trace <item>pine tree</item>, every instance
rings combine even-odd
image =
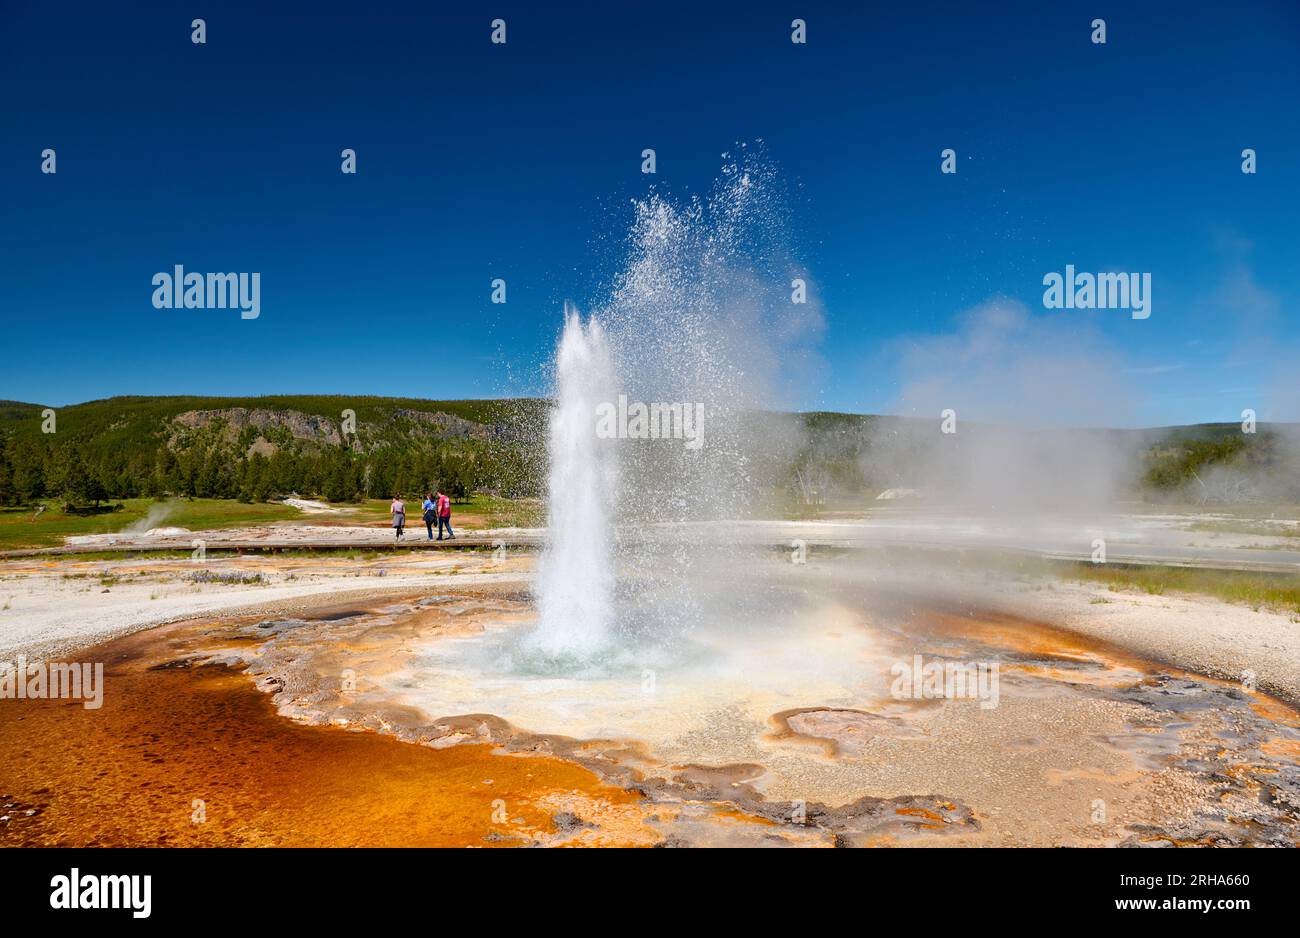
[[[13,469],[9,458],[7,441],[0,442],[0,505],[9,506],[17,504],[17,493],[13,478]]]
[[[12,461],[13,484],[16,491],[16,496],[19,504],[30,504],[45,495],[47,490],[44,466],[44,458],[40,447],[31,443],[25,443],[14,450]]]

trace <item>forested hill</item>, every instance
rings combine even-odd
[[[343,500],[361,496],[378,497],[440,483],[457,492],[485,486],[508,495],[531,494],[536,467],[538,428],[543,425],[547,402],[529,399],[444,401],[339,395],[240,397],[120,397],[49,409],[25,402],[0,402],[0,503],[24,505],[43,497],[61,496],[70,504],[133,496],[173,495],[257,500],[293,492]]]
[[[237,397],[120,397],[57,408],[0,400],[0,505],[30,505],[42,499],[58,499],[71,510],[119,498],[173,496],[261,501],[294,493],[337,501],[423,491],[435,484],[458,496],[477,489],[509,497],[536,496],[542,477],[547,400],[521,399],[440,401],[340,395]],[[862,495],[900,486],[955,490],[974,459],[964,448],[980,450],[983,433],[1034,439],[1025,454],[1044,448],[1067,461],[1105,451],[1126,453],[1124,485],[1136,493],[1172,498],[1181,493],[1199,500],[1300,499],[1300,429],[1293,425],[1260,425],[1258,434],[1245,435],[1236,423],[1135,430],[1026,431],[968,424],[956,438],[939,435],[936,420],[832,413],[751,413],[741,437],[753,442],[755,481],[813,500],[840,494]]]

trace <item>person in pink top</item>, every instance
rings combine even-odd
[[[455,538],[450,521],[450,498],[440,489],[437,493],[438,533],[438,540],[443,540],[444,526],[449,539]]]

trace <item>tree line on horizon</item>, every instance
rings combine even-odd
[[[15,507],[57,498],[68,511],[90,510],[117,499],[182,497],[268,501],[294,494],[337,502],[421,493],[436,485],[458,499],[480,490],[508,497],[539,496],[545,455],[539,430],[544,402],[445,402],[321,396],[241,399],[183,398],[119,398],[60,409],[58,433],[41,433],[39,406],[0,401],[0,506]],[[1142,466],[1136,485],[1150,496],[1250,500],[1260,489],[1239,480],[1273,476],[1268,492],[1299,495],[1294,452],[1277,433],[1263,429],[1250,439],[1224,424],[1141,432]],[[906,419],[812,413],[795,416],[803,430],[801,446],[778,454],[772,484],[807,502],[809,488],[821,495],[889,488],[910,475],[906,450],[893,453],[902,462],[883,475],[879,459],[867,458],[880,439],[882,426],[901,427]],[[219,415],[201,426],[180,426],[177,415],[208,408],[213,414],[239,407],[333,420],[349,402],[357,409],[358,433],[325,441],[299,438],[283,426],[234,426]],[[411,415],[459,420],[457,436]],[[1231,477],[1215,471],[1232,466]]]
[[[277,451],[266,457],[258,451],[245,456],[213,448],[176,452],[162,445],[152,452],[122,453],[77,443],[60,444],[6,439],[0,450],[0,503],[8,507],[34,504],[41,499],[60,499],[66,509],[94,508],[108,500],[138,498],[192,498],[266,501],[291,495],[315,496],[331,501],[354,501],[366,498],[386,498],[398,491],[410,495],[436,486],[458,499],[483,488],[494,488],[502,475],[520,476],[520,461],[498,453],[444,451],[428,453],[385,453],[381,456],[361,456],[345,450],[315,453]],[[528,486],[516,486],[503,493],[515,496],[537,494]]]
[[[526,479],[522,460],[513,454],[475,451],[449,445],[432,452],[385,453],[381,456],[358,455],[344,449],[315,453],[283,451],[242,455],[214,446],[174,452],[163,444],[151,452],[128,453],[77,443],[60,444],[8,439],[0,449],[0,506],[27,506],[46,498],[60,499],[66,510],[93,508],[109,500],[143,497],[174,497],[236,499],[246,502],[262,502],[295,494],[338,502],[387,497],[395,493],[416,494],[436,486],[456,498],[465,498],[471,491],[490,489],[515,497],[537,494],[532,486],[523,483],[501,490],[501,478]]]
[[[346,435],[337,443],[298,439],[282,426],[233,428],[220,416],[201,427],[178,426],[174,417],[197,404],[228,406],[230,402],[207,399],[133,399],[85,404],[61,410],[57,433],[39,432],[40,407],[12,404],[0,408],[0,506],[21,506],[57,498],[68,511],[91,510],[116,499],[178,497],[228,499],[261,502],[295,494],[338,502],[420,493],[437,486],[457,499],[479,489],[517,498],[536,494],[536,447],[520,435],[436,438],[436,430],[422,431],[419,421],[391,418],[391,412],[411,413],[396,407],[381,412],[359,408],[359,435]],[[339,399],[323,397],[314,409],[320,415],[340,413]],[[430,412],[445,415],[448,402],[426,402]],[[282,404],[282,399],[254,399],[246,402],[261,407]],[[475,418],[490,412],[468,406],[463,409]]]

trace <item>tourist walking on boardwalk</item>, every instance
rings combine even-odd
[[[450,508],[450,500],[448,496],[440,490],[437,494],[438,528],[439,528],[438,539],[442,541],[444,526],[449,539],[455,539],[450,520],[451,509]]]
[[[394,495],[390,509],[393,518],[392,525],[395,530],[395,539],[400,540],[403,535],[403,531],[405,523],[405,505],[400,495]]]
[[[426,525],[429,540],[434,540],[432,526],[437,520],[438,516],[437,509],[437,505],[432,493],[427,493],[422,504],[422,519]]]

